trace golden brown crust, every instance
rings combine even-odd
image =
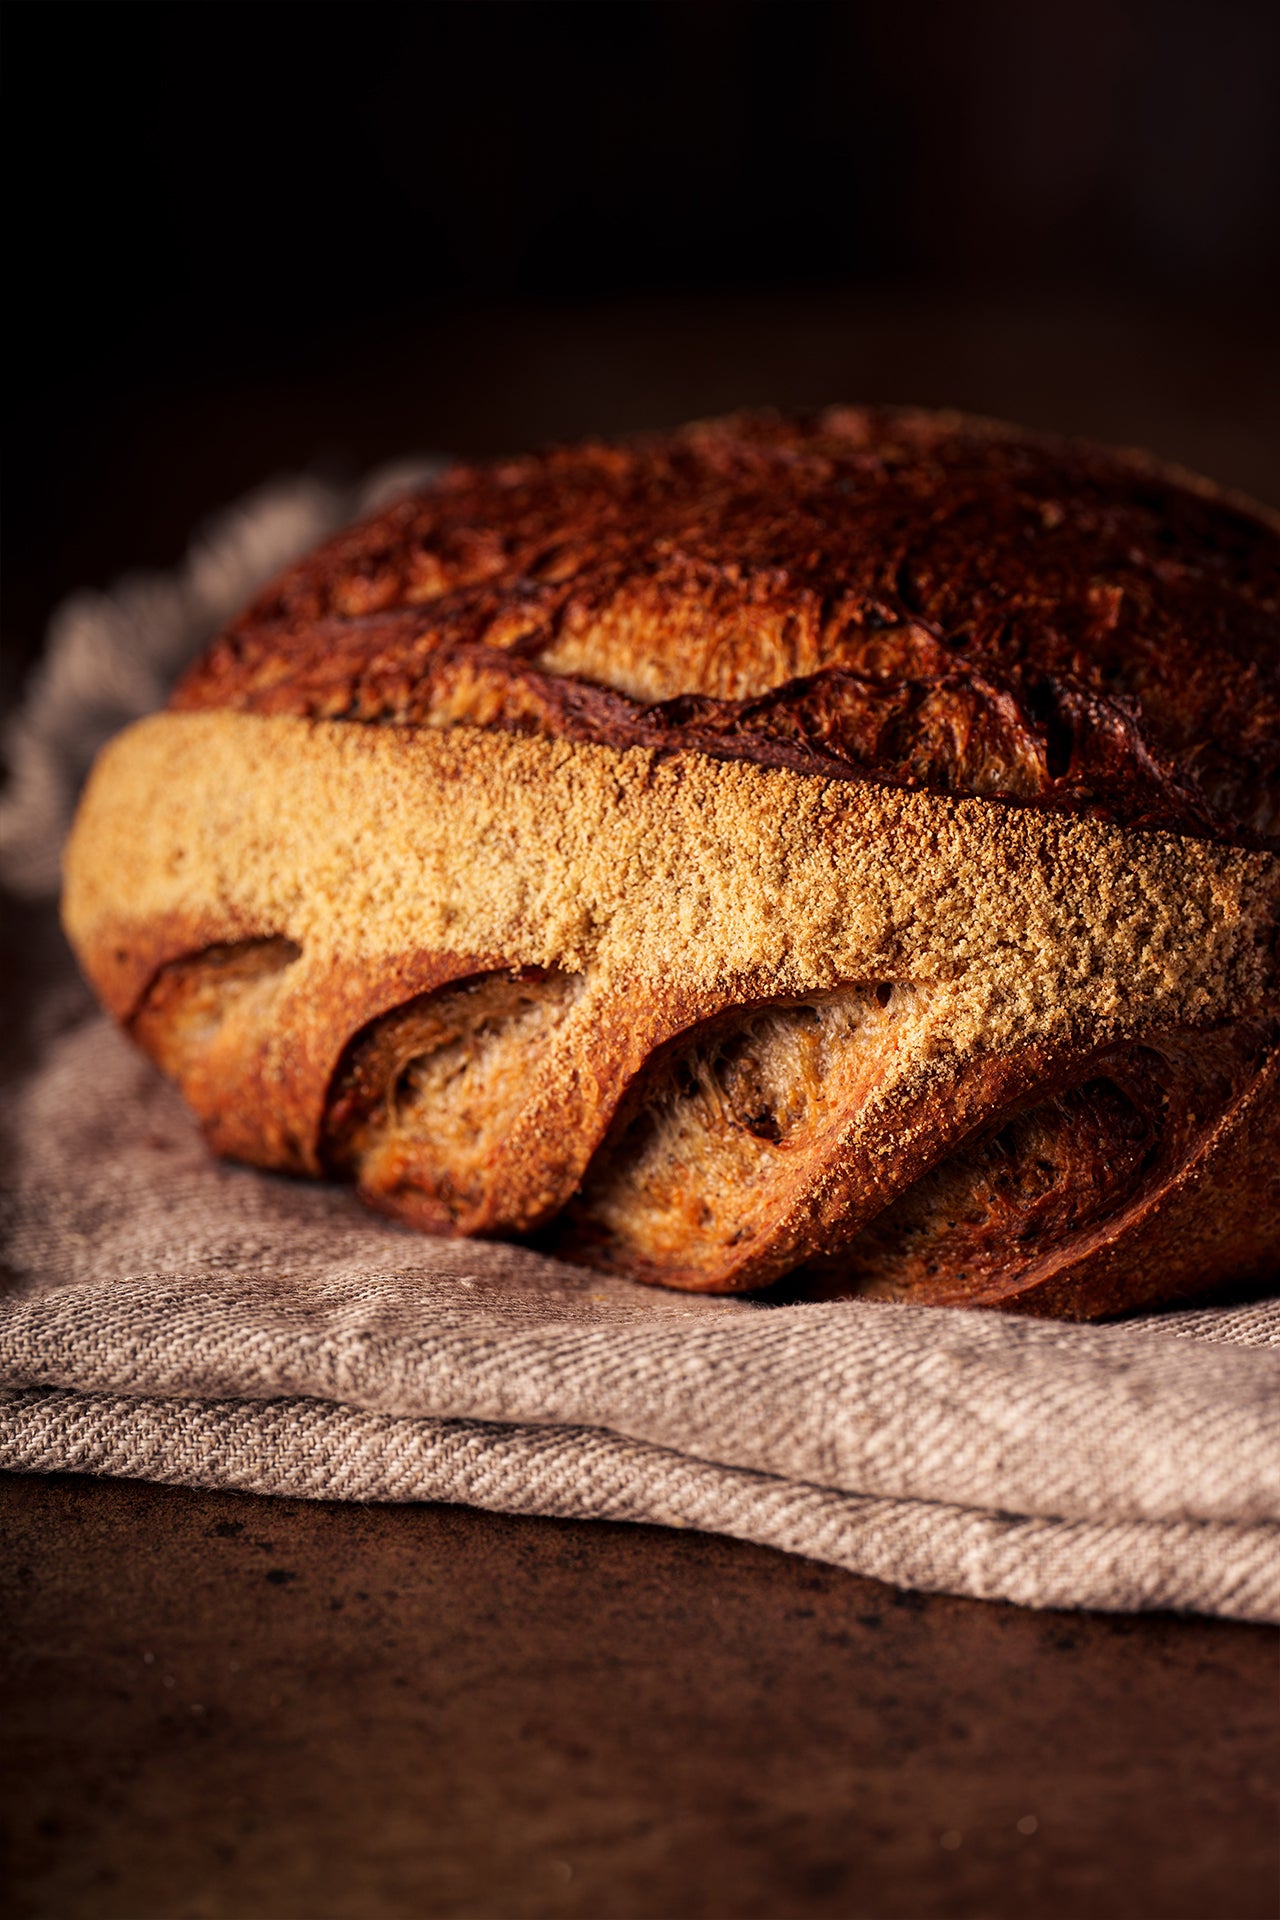
[[[487,725],[613,745],[697,751],[938,791],[972,793],[1251,844],[1280,844],[1280,531],[1273,517],[1154,462],[953,416],[842,407],[803,420],[751,415],[612,446],[590,444],[455,473],[332,541],[267,590],[184,680],[176,705],[376,722]]]
[[[789,1297],[909,1299],[951,1306],[991,1306],[1084,1319],[1201,1295],[1226,1278],[1248,1284],[1275,1276],[1280,1215],[1280,1022],[1247,1020],[1198,1032],[1150,1035],[1142,1044],[1104,1050],[1082,1067],[1077,1060],[1057,1093],[1048,1074],[1031,1097],[988,1116],[971,1144],[939,1162],[847,1248],[793,1277]]]

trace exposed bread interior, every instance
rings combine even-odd
[[[583,987],[580,975],[518,967],[507,973],[485,975],[423,996],[377,1019],[351,1042],[336,1074],[325,1117],[324,1159],[333,1169],[352,1173],[365,1194],[424,1226],[441,1231],[468,1231],[483,1223],[492,1167],[525,1103],[550,1039]]]

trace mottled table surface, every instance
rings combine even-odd
[[[895,1591],[842,1572],[722,1539],[658,1529],[497,1517],[454,1508],[359,1508],[105,1482],[9,1477],[0,1480],[6,1710],[4,1806],[16,1913],[100,1920],[198,1916],[766,1916],[1159,1916],[1274,1916],[1280,1855],[1274,1793],[1280,1742],[1274,1630],[1205,1620],[1047,1614]]]
[[[347,1508],[78,1479],[0,1479],[0,1646],[8,1696],[0,1744],[13,1911],[65,1920],[325,1920],[436,1916],[813,1917],[1253,1920],[1280,1914],[1278,1633],[1207,1620],[1045,1614],[895,1591],[820,1566],[709,1536],[423,1508]],[[952,404],[1152,448],[1280,501],[1280,361],[1267,315],[1179,314],[1131,304],[813,293],[441,317],[375,328],[268,380],[229,374],[140,392],[48,452],[12,553],[4,619],[8,694],[56,599],[137,565],[172,565],[194,523],[264,476],[321,461],[351,473],[414,449],[502,450],[557,436],[664,424],[742,403],[882,399]],[[41,917],[10,911],[11,970],[41,971]],[[20,1059],[30,1036],[11,1027],[0,1049]]]

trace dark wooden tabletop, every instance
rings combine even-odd
[[[370,1920],[401,1916],[902,1917],[1266,1920],[1276,1912],[1277,1636],[1273,1630],[1206,1620],[1052,1614],[908,1593],[753,1546],[663,1529],[508,1518],[445,1507],[369,1508],[66,1478],[0,1480],[7,1685],[5,1806],[16,1912],[88,1920],[230,1916]]]
[[[1041,1613],[894,1590],[815,1564],[705,1535],[515,1518],[444,1508],[360,1508],[107,1482],[0,1478],[6,1710],[1,1748],[12,1911],[69,1920],[399,1920],[399,1916],[902,1917],[1272,1920],[1280,1911],[1280,1707],[1276,1631],[1207,1620]],[[263,383],[240,376],[141,394],[75,446],[51,447],[43,493],[30,500],[4,611],[10,662],[30,657],[47,611],[66,590],[176,559],[192,524],[265,475],[321,461],[351,472],[412,449],[484,452],[558,435],[662,424],[744,402],[891,399],[942,402],[1151,447],[1273,501],[1280,499],[1280,354],[1258,318],[1043,300],[1015,305],[817,294],[443,318],[364,338]],[[14,915],[27,968],[48,931]]]

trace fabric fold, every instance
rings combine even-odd
[[[426,1269],[405,1275],[333,1274],[326,1282],[151,1276],[59,1290],[14,1304],[0,1328],[0,1369],[6,1382],[153,1398],[317,1398],[374,1414],[598,1427],[720,1465],[777,1474],[844,1492],[990,1506],[1053,1519],[1280,1521],[1280,1353],[1198,1348],[1127,1328],[1072,1331],[985,1316],[873,1305],[783,1308],[711,1323],[620,1321],[616,1315],[528,1320],[515,1302],[506,1316],[451,1305],[458,1279]]]
[[[297,1398],[256,1405],[239,1401],[159,1401],[62,1391],[11,1393],[0,1409],[0,1465],[22,1471],[80,1471],[271,1495],[364,1501],[437,1500],[510,1513],[644,1523],[714,1531],[825,1562],[902,1586],[1043,1607],[1196,1610],[1248,1621],[1275,1618],[1280,1528],[1169,1523],[1090,1523],[1032,1518],[924,1501],[858,1498],[771,1475],[736,1471],[593,1429],[398,1418]]]

